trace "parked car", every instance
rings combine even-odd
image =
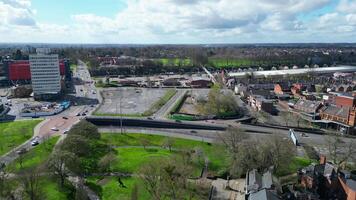
[[[82,113],[82,116],[86,116],[86,113]]]
[[[20,155],[21,154],[23,154],[27,152],[27,149],[23,148],[17,151],[15,152]]]
[[[59,131],[59,129],[55,127],[52,127],[51,130],[54,131]]]
[[[68,118],[69,117],[63,116],[62,118],[67,120]]]
[[[70,131],[67,129],[63,131],[63,134],[66,134]]]
[[[37,140],[33,140],[31,143],[32,146],[35,146],[39,144],[39,141]]]

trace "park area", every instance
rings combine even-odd
[[[8,152],[12,149],[20,145],[29,139],[33,136],[35,126],[43,120],[24,120],[22,121],[16,121],[12,122],[0,123],[0,156],[5,154]]]
[[[122,88],[108,89],[104,89],[102,92],[103,99],[103,103],[95,113],[95,115],[104,116],[127,116],[138,117],[149,116],[153,114],[157,111],[171,98],[175,95],[176,91],[177,90],[171,89],[133,88],[123,87]]]

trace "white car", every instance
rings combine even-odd
[[[59,131],[59,129],[55,127],[51,128],[52,131]]]

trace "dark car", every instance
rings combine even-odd
[[[63,116],[62,118],[67,120],[68,118],[69,117]]]
[[[82,113],[82,116],[86,116],[86,113]]]

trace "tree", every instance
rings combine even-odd
[[[5,170],[5,165],[1,165],[0,168],[0,199],[16,199],[13,196],[13,188],[12,184],[9,183],[10,174]]]
[[[41,192],[40,179],[40,175],[39,173],[40,169],[37,169],[33,170],[28,170],[24,172],[20,175],[20,182],[22,182],[24,194],[26,196],[31,200],[37,200],[41,199]]]
[[[90,141],[84,137],[80,135],[68,135],[64,140],[60,148],[61,150],[73,153],[77,156],[82,157],[90,154],[91,149],[90,148]]]
[[[226,115],[237,114],[239,110],[238,106],[232,93],[230,92],[225,92],[221,89],[219,85],[214,85],[210,90],[209,92],[207,101],[200,101],[198,105],[198,110],[199,110],[208,115],[213,115],[222,116]]]
[[[244,130],[238,127],[233,127],[235,128],[229,127],[225,132],[218,135],[219,137],[219,142],[223,143],[228,151],[229,152],[232,154],[234,154],[238,153],[240,147],[242,142],[247,139],[248,139],[248,135],[246,134]]]
[[[355,144],[354,140],[347,140],[347,145],[340,135],[328,135],[325,139],[327,143],[327,147],[329,152],[329,155],[333,163],[339,167],[343,166],[342,165],[347,163],[347,162],[356,158],[356,153]]]
[[[113,163],[117,162],[117,158],[116,154],[112,151],[108,153],[108,154],[101,158],[98,164],[101,171],[104,172],[111,172],[112,168],[111,170],[112,163]]]
[[[156,165],[162,161],[160,160],[151,160],[153,161],[149,162],[142,167],[139,174],[145,188],[152,197],[152,198],[156,200],[160,200],[163,199],[163,193],[161,192],[161,188],[163,188],[163,184],[161,181],[161,173],[162,169],[161,169],[160,165]]]
[[[149,140],[145,138],[141,138],[140,141],[141,144],[144,148],[145,150],[147,146],[150,145],[150,141]]]
[[[163,142],[163,146],[168,148],[171,153],[172,149],[172,148],[175,142],[175,139],[171,137],[167,137]]]
[[[75,172],[78,171],[78,159],[74,153],[66,151],[59,150],[55,150],[51,155],[48,160],[47,163],[48,168],[52,171],[54,175],[58,177],[60,181],[60,186],[63,187],[64,185],[65,180],[68,176],[71,171]]]
[[[100,134],[97,127],[91,123],[85,120],[83,120],[81,121],[72,127],[68,134],[69,135],[79,135],[85,137],[83,138],[92,139],[96,139],[96,140],[100,139]]]

